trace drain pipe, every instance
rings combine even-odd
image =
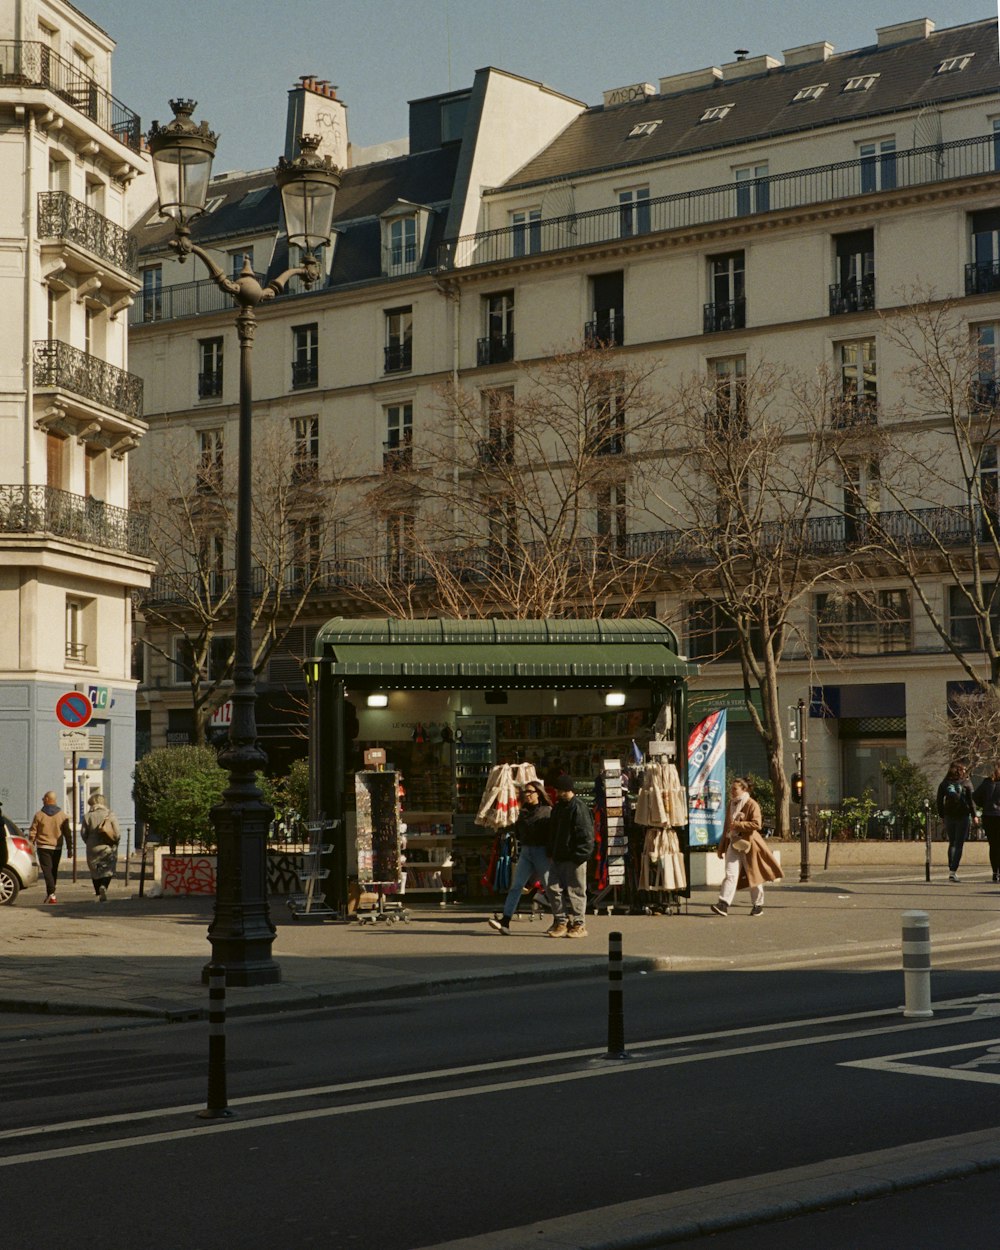
[[[23,317],[23,358],[25,362],[25,410],[23,426],[23,448],[22,483],[24,492],[25,516],[29,497],[31,438],[34,406],[33,353],[31,326],[35,233],[33,144],[35,135],[34,113],[18,105],[17,113],[24,113],[25,143],[24,212],[25,228],[24,302]]]

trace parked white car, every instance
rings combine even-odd
[[[37,883],[39,876],[39,866],[34,848],[16,824],[7,817],[0,816],[3,826],[4,842],[0,850],[0,905],[11,905],[22,890]]]

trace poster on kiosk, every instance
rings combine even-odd
[[[724,708],[711,714],[697,724],[691,732],[688,743],[689,825],[689,846],[716,846],[721,841],[725,816],[726,733],[727,713]]]

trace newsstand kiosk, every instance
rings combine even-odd
[[[533,620],[363,619],[333,618],[317,634],[313,655],[305,664],[310,696],[310,819],[333,822],[322,886],[334,917],[348,918],[356,855],[355,776],[365,768],[365,751],[382,750],[399,780],[400,819],[405,835],[403,889],[407,903],[490,902],[502,886],[502,875],[492,879],[489,848],[494,831],[483,828],[480,808],[486,783],[499,765],[534,769],[544,781],[569,771],[584,799],[603,803],[603,857],[598,884],[612,900],[637,888],[640,851],[633,848],[634,879],[626,880],[627,838],[617,794],[631,776],[634,791],[652,764],[673,778],[671,813],[656,820],[669,828],[634,830],[634,834],[668,834],[687,851],[686,764],[686,687],[698,668],[679,655],[676,635],[656,619]],[[665,888],[648,874],[644,864],[642,888]]]

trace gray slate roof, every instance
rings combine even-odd
[[[503,185],[504,191],[617,167],[649,163],[837,123],[931,106],[952,100],[996,93],[1000,87],[996,19],[939,30],[928,37],[881,49],[873,45],[800,66],[780,67],[765,73],[609,108],[594,107],[581,114],[544,150]],[[942,74],[935,72],[944,59],[969,53],[975,54],[965,70]],[[849,78],[877,73],[881,76],[871,90],[844,92],[842,88]],[[821,83],[830,84],[818,99],[792,103],[799,89]],[[733,103],[731,111],[720,121],[700,122],[706,108]],[[628,134],[637,123],[658,120],[662,123],[648,136],[629,139]]]

